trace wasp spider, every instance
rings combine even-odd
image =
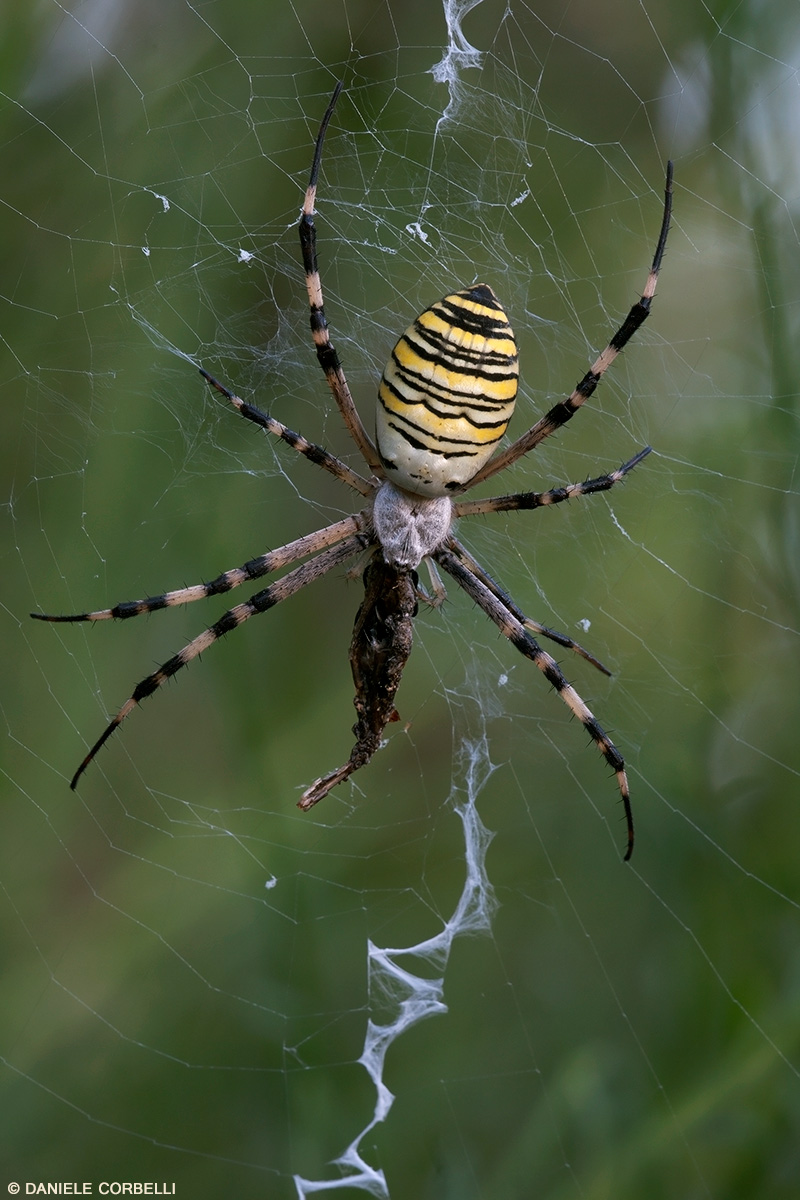
[[[564,425],[593,393],[602,375],[648,316],[665,247],[671,212],[672,168],[668,165],[661,231],[644,291],[599,357],[572,391],[507,448],[495,454],[514,409],[518,377],[517,347],[509,320],[491,288],[482,282],[442,298],[417,318],[396,344],[379,384],[375,442],[368,434],[356,410],[337,352],[330,340],[317,261],[314,209],[324,136],[342,84],[337,85],[319,130],[299,227],[315,352],[346,426],[369,470],[368,478],[227,389],[204,370],[200,373],[240,414],[340,480],[363,499],[360,512],[260,556],[207,582],[101,610],[66,616],[31,615],[42,621],[67,622],[123,619],[228,592],[242,584],[290,566],[288,573],[236,606],[139,683],[80,764],[71,781],[72,789],[104,743],[137,705],[220,638],[366,550],[371,552],[363,574],[365,594],[356,618],[349,656],[355,685],[355,743],[346,763],[309,786],[298,803],[306,811],[373,758],[387,723],[397,718],[394,699],[412,644],[412,624],[419,594],[417,569],[423,561],[451,575],[516,648],[536,665],[587,731],[616,775],[627,824],[626,861],[633,850],[634,829],[624,759],[535,634],[577,653],[608,675],[601,663],[569,637],[529,619],[468,552],[454,533],[455,520],[480,514],[538,508],[607,490],[619,482],[650,452],[647,446],[616,470],[581,483],[483,499],[463,500],[460,495],[504,470]]]

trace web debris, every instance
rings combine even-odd
[[[467,40],[462,29],[462,21],[469,12],[480,4],[483,0],[443,0],[443,7],[447,27],[448,41],[445,51],[440,61],[430,71],[437,82],[447,84],[450,94],[450,101],[443,115],[443,120],[450,119],[460,91],[460,74],[464,70],[483,66],[483,54]]]
[[[376,1105],[371,1119],[334,1163],[344,1172],[340,1180],[312,1181],[296,1175],[294,1179],[299,1200],[320,1191],[355,1187],[384,1200],[390,1196],[384,1172],[365,1163],[359,1148],[365,1137],[387,1118],[395,1097],[383,1081],[385,1057],[392,1044],[421,1020],[448,1012],[444,996],[444,979],[453,943],[458,936],[491,932],[491,920],[497,904],[484,862],[493,834],[483,825],[476,808],[477,799],[495,768],[489,757],[488,738],[484,730],[476,738],[464,737],[456,753],[455,771],[450,800],[463,826],[466,873],[463,889],[454,911],[438,934],[417,944],[405,947],[381,947],[368,942],[368,987],[372,1011],[389,1007],[394,1009],[394,1018],[382,1023],[369,1017],[363,1051],[358,1060],[376,1085]],[[433,966],[438,973],[431,979],[399,964],[401,959],[414,959]]]

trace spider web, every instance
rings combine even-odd
[[[2,367],[5,388],[3,946],[6,1003],[0,1030],[6,1183],[157,1183],[182,1195],[306,1196],[325,1189],[385,1196],[795,1196],[799,1173],[798,644],[797,204],[798,20],[795,4],[607,3],[333,3],[326,6],[48,3],[5,17]],[[562,656],[567,673],[627,758],[639,842],[628,867],[614,784],[597,753],[538,674],[453,587],[441,611],[422,611],[399,698],[401,718],[372,764],[305,818],[293,807],[302,787],[347,756],[353,708],[347,649],[360,583],[333,576],[226,640],[130,717],[72,794],[66,785],[85,748],[138,680],[223,611],[224,600],[100,628],[34,626],[27,611],[77,611],[198,581],[351,512],[355,498],[236,419],[198,379],[197,364],[358,467],[313,358],[295,227],[317,125],[336,78],[346,82],[327,140],[317,207],[322,278],[335,341],[365,420],[388,349],[414,314],[452,288],[485,278],[505,302],[521,345],[522,385],[514,436],[572,387],[642,289],[658,229],[665,158],[676,159],[675,218],[652,317],[575,422],[510,471],[499,490],[536,489],[609,471],[648,443],[655,450],[618,490],[547,511],[464,521],[459,536],[532,617],[577,637],[614,670],[610,681]]]

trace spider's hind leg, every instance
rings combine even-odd
[[[536,665],[567,706],[584,727],[615,774],[627,824],[627,842],[624,861],[630,860],[634,843],[634,828],[629,789],[624,759],[585,703],[565,677],[553,657],[542,649],[516,615],[516,606],[506,604],[501,590],[494,591],[453,549],[445,546],[435,553],[436,561],[448,572],[495,623],[503,634],[516,648]]]
[[[340,767],[319,779],[303,793],[297,806],[306,811],[323,799],[332,789],[370,761],[380,745],[383,732],[388,723],[398,719],[394,699],[412,647],[413,633],[412,622],[417,610],[417,575],[414,570],[385,563],[382,550],[378,548],[369,560],[363,572],[365,595],[356,617],[350,651],[350,660],[355,688],[354,705],[358,715],[353,730],[356,740],[348,760]]]

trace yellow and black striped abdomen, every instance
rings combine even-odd
[[[490,456],[505,431],[514,408],[518,381],[517,345],[505,311],[489,286],[481,284],[444,297],[420,315],[399,339],[386,366],[379,386],[376,428],[378,449],[389,479],[404,490],[424,496],[441,496],[464,487]]]

